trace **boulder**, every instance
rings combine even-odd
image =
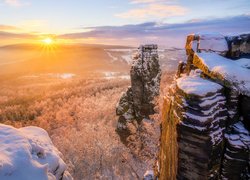
[[[47,179],[52,180],[71,180],[72,178],[67,170],[66,165],[62,159],[62,155],[52,143],[46,131],[40,128],[36,127],[26,127],[17,129],[13,127],[1,124],[0,125],[0,179],[10,180],[14,179],[25,180],[31,179],[42,180]]]

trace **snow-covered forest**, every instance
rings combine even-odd
[[[67,165],[70,173],[75,179],[114,178],[139,179],[148,169],[152,169],[154,165],[158,150],[159,128],[159,115],[158,113],[153,116],[154,122],[146,122],[143,126],[145,131],[141,136],[140,142],[145,143],[143,148],[139,151],[134,151],[128,148],[121,142],[120,138],[116,132],[118,118],[115,114],[115,108],[122,92],[126,90],[130,83],[128,65],[124,64],[122,58],[119,62],[119,51],[114,51],[117,58],[116,63],[110,56],[104,61],[100,63],[105,67],[112,67],[112,71],[104,71],[99,67],[94,67],[93,61],[88,63],[86,60],[84,65],[91,67],[96,71],[101,73],[79,73],[79,69],[75,70],[72,64],[70,68],[70,73],[50,73],[44,72],[29,74],[4,74],[8,79],[1,78],[0,99],[0,122],[9,125],[19,128],[27,126],[37,126],[46,130],[55,146],[63,155],[63,159]],[[163,70],[161,91],[165,91],[175,72],[176,65],[184,54],[184,51],[171,49],[167,52],[162,50],[160,56],[160,62]],[[123,68],[123,74],[114,72],[116,67]],[[164,56],[164,53],[169,53],[168,57]],[[62,60],[67,67],[66,60]],[[160,105],[163,99],[159,99]],[[7,65],[13,67],[15,64]],[[121,50],[123,56],[125,52]],[[1,68],[6,68],[3,64]]]

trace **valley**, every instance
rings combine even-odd
[[[125,91],[130,82],[129,70],[131,61],[123,60],[123,56],[130,57],[133,50],[121,49],[114,47],[109,52],[117,60],[112,59],[107,52],[107,47],[77,47],[67,48],[67,55],[62,55],[58,49],[56,56],[48,55],[38,55],[36,50],[33,51],[26,47],[22,50],[8,49],[9,53],[8,57],[12,63],[0,65],[0,72],[1,76],[0,81],[0,122],[6,124],[16,127],[33,126],[37,126],[46,130],[49,134],[54,144],[62,153],[65,161],[68,166],[68,170],[75,179],[91,179],[95,178],[104,179],[112,178],[139,179],[148,169],[152,169],[157,153],[159,134],[160,136],[159,121],[159,114],[154,115],[155,122],[149,122],[144,125],[150,133],[145,135],[143,140],[149,142],[150,148],[142,151],[137,154],[130,151],[121,141],[116,132],[118,118],[115,114],[115,108],[122,92]],[[165,55],[160,56],[161,67],[163,72],[162,81],[164,85],[161,89],[162,92],[167,89],[166,84],[172,80],[175,69],[178,63],[178,59],[182,59],[186,52],[182,50],[164,50]],[[27,56],[27,52],[30,54],[29,58],[19,61],[17,59]],[[2,63],[6,58],[1,58]]]

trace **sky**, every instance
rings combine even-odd
[[[222,33],[239,32],[250,32],[250,0],[154,0],[0,0],[0,38],[2,39],[0,46],[3,45],[22,42],[31,42],[48,35],[55,37],[65,42],[89,43],[134,45],[140,43],[144,43],[151,42],[164,44],[164,41],[172,41],[175,36],[181,38],[187,34],[195,32],[198,30],[207,31],[218,31]]]

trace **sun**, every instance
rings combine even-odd
[[[57,39],[53,36],[43,36],[42,38],[41,36],[40,42],[41,52],[47,54],[54,54],[58,48],[58,44]]]
[[[46,38],[42,40],[44,44],[48,45],[52,45],[54,42],[54,40],[48,37],[49,38]]]

